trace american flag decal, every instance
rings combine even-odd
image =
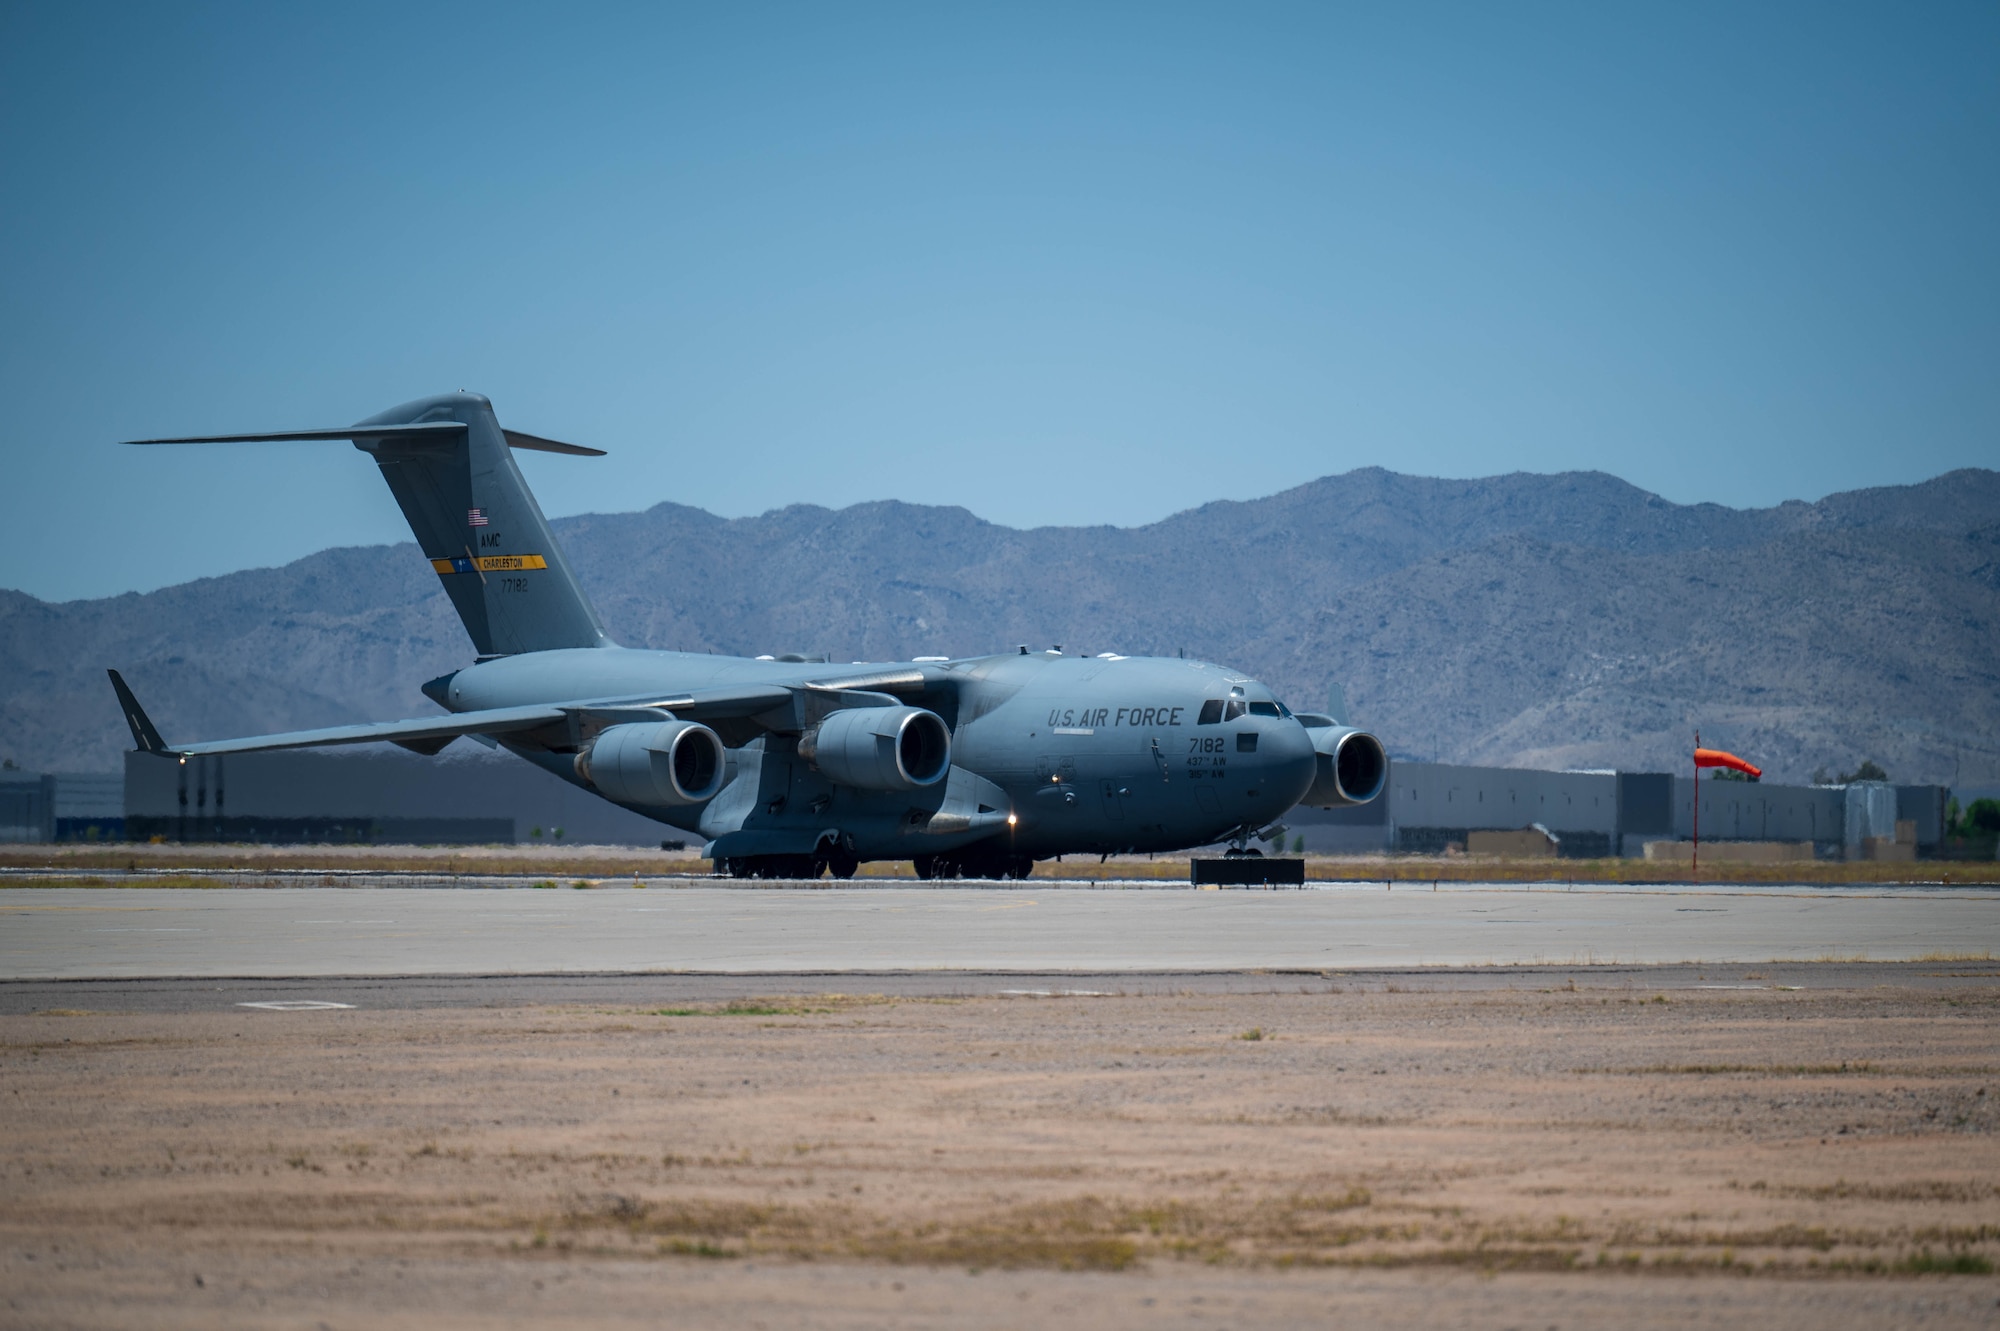
[[[468,522],[471,527],[483,527],[489,525],[489,520],[481,508],[473,508],[468,510]]]

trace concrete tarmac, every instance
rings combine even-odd
[[[811,889],[714,887],[557,889],[14,889],[0,892],[0,980],[181,977],[288,977],[635,973],[832,974],[912,971],[1141,973],[1555,964],[1645,964],[1990,957],[2000,946],[2000,893],[1989,889],[1531,889],[1500,885],[1443,892],[1422,889],[1254,892],[1070,891],[1052,885],[1007,891],[973,888]]]

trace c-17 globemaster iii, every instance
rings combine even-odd
[[[408,403],[346,428],[134,441],[144,444],[346,439],[375,459],[478,652],[474,663],[421,687],[448,715],[191,744],[165,744],[117,672],[111,678],[138,747],[151,753],[185,757],[383,741],[430,756],[461,736],[480,737],[612,802],[702,838],[718,869],[742,877],[850,877],[864,860],[912,859],[921,877],[1026,877],[1036,860],[1065,854],[1172,851],[1264,834],[1292,806],[1364,804],[1380,795],[1388,766],[1379,741],[1327,714],[1294,714],[1262,684],[1229,667],[1186,659],[1043,651],[844,666],[792,656],[747,658],[622,648],[606,635],[510,455],[513,448],[598,456],[600,452],[501,428],[487,398],[463,392]]]

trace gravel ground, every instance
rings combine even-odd
[[[1650,991],[1541,977],[1516,988],[1418,992],[1374,985],[1308,993],[953,998],[792,995],[656,1007],[599,1002],[385,1011],[88,1012],[69,1009],[0,1017],[0,1079],[8,1129],[0,1154],[0,1321],[33,1326],[617,1324],[671,1318],[679,1326],[1323,1325],[1333,1316],[1372,1326],[1991,1325],[2000,1314],[2000,992],[2000,966],[1941,962],[1930,985]]]

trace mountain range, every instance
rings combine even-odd
[[[551,523],[614,638],[626,645],[747,654],[801,652],[845,662],[1044,648],[1197,656],[1236,664],[1268,681],[1301,710],[1324,707],[1331,685],[1397,755],[1497,765],[1674,770],[1686,764],[1694,730],[1790,781],[1874,759],[1900,781],[2000,781],[2000,471],[1960,470],[1917,485],[1861,490],[1755,510],[1674,504],[1602,472],[1431,480],[1371,468],[1324,478],[1260,500],[1213,502],[1144,527],[1009,529],[962,510],[885,501],[832,510],[803,504],[735,520],[675,504]],[[27,768],[111,770],[129,743],[102,670],[120,666],[171,740],[428,714],[418,684],[469,662],[472,650],[425,560],[407,544],[330,549],[279,568],[250,570],[149,592],[58,604],[0,590],[0,754]]]

